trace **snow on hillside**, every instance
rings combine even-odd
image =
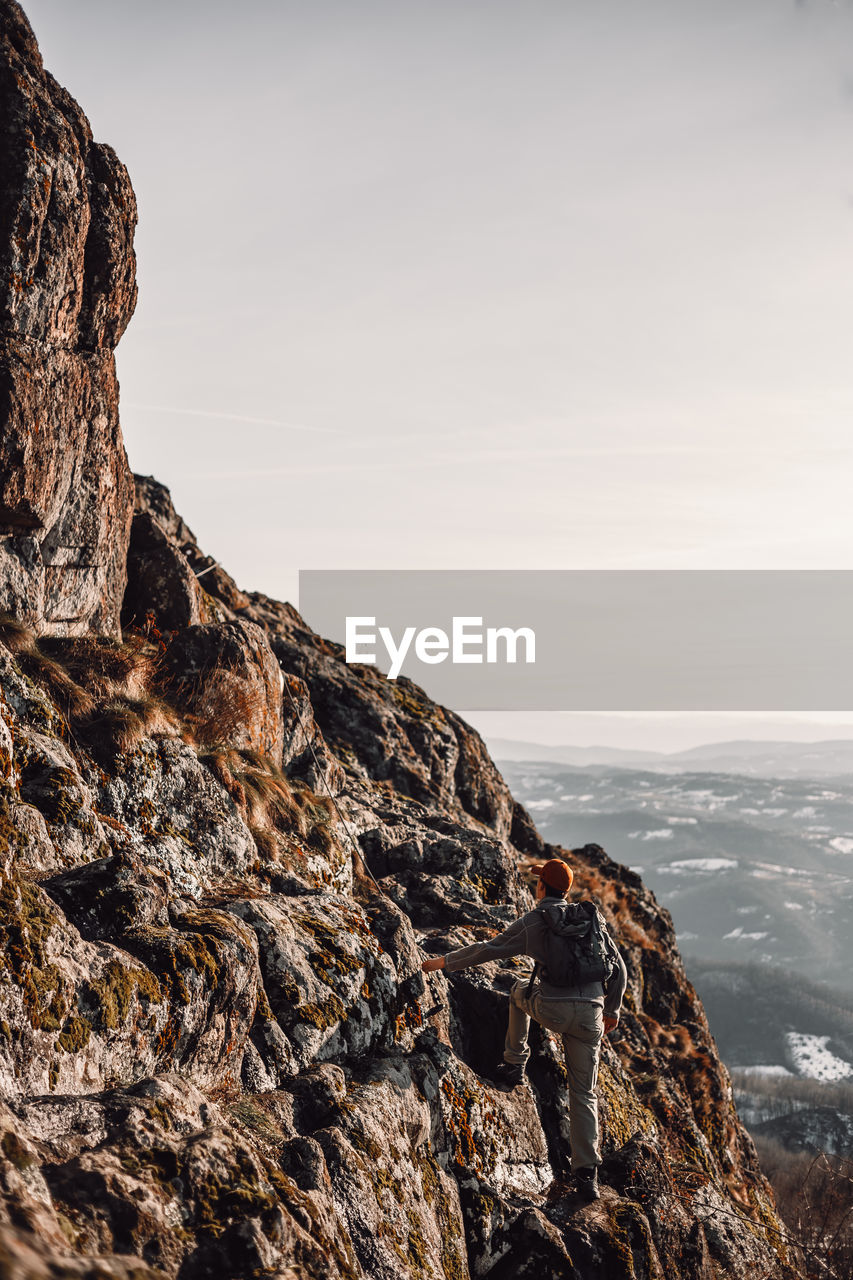
[[[853,1066],[838,1057],[827,1049],[830,1037],[793,1032],[788,1032],[785,1037],[791,1060],[798,1074],[811,1079],[830,1082],[848,1078],[853,1075]]]

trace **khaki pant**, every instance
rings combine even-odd
[[[545,999],[539,994],[539,985],[534,985],[530,998],[525,995],[527,983],[519,980],[510,993],[509,1018],[504,1057],[508,1063],[523,1065],[530,1055],[527,1041],[531,1017],[543,1026],[561,1036],[569,1085],[569,1109],[572,1169],[595,1166],[600,1163],[598,1110],[596,1090],[600,1049],[603,1037],[603,1008],[589,1001]]]

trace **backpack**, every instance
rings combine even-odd
[[[539,907],[548,927],[546,932],[544,945],[546,961],[541,967],[541,976],[553,986],[573,988],[600,981],[605,988],[617,966],[616,946],[603,919],[594,904],[589,901],[574,903],[552,901]]]

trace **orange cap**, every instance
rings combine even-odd
[[[565,892],[571,887],[573,880],[573,871],[563,860],[555,858],[544,863],[533,865],[531,869],[546,885],[559,891]]]

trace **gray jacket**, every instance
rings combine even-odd
[[[445,971],[450,973],[490,961],[500,960],[525,953],[541,965],[545,963],[544,937],[549,929],[540,909],[555,899],[546,899],[514,922],[495,938],[482,943],[475,943],[448,953],[445,957]],[[539,982],[539,994],[546,999],[571,999],[589,1001],[603,1006],[605,1015],[618,1018],[622,1000],[627,984],[627,970],[617,948],[618,967],[611,977],[606,994],[601,981],[571,988],[553,986],[544,981]],[[599,918],[604,929],[608,926],[599,912]]]

